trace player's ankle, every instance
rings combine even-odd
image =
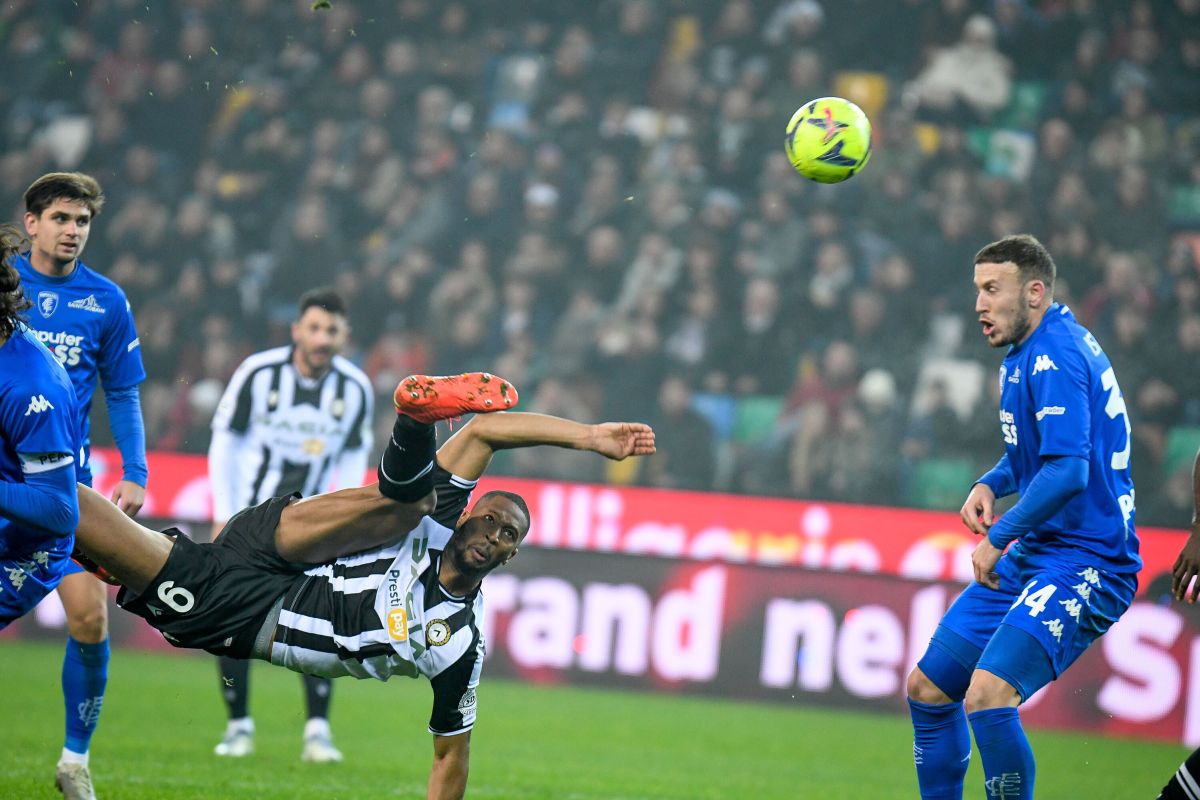
[[[307,739],[315,737],[331,738],[331,728],[328,719],[323,717],[312,717],[307,720],[304,728],[303,737]]]

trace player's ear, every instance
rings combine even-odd
[[[38,216],[32,213],[27,211],[23,218],[26,234],[32,238],[36,235]]]
[[[1044,282],[1038,279],[1030,280],[1026,285],[1026,297],[1030,308],[1040,308],[1045,304],[1046,294],[1046,287]]]

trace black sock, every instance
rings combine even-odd
[[[248,680],[250,665],[250,660],[234,659],[222,656],[218,660],[220,675],[222,679],[222,694],[227,705],[230,719],[240,719],[248,716]]]
[[[1196,795],[1196,788],[1200,783],[1200,748],[1190,754],[1181,766],[1164,787],[1159,796],[1159,800],[1192,800]]]
[[[377,472],[381,494],[399,502],[414,502],[424,497],[433,490],[432,470],[436,449],[436,437],[433,425],[418,422],[404,415],[398,415],[390,441],[386,448]]]
[[[317,718],[327,719],[331,697],[332,683],[329,679],[306,674],[302,676],[306,699],[308,719]]]

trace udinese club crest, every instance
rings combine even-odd
[[[446,644],[450,640],[452,633],[451,627],[446,620],[436,619],[427,623],[425,628],[426,638],[426,642],[428,646],[438,646]]]

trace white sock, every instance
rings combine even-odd
[[[252,735],[256,731],[252,717],[241,717],[243,718],[230,719],[227,724],[226,732],[226,736],[240,732],[244,732]]]
[[[79,764],[87,768],[89,761],[89,754],[85,753],[79,754],[64,747],[59,760],[59,764]]]
[[[303,737],[307,739],[318,736],[331,739],[331,729],[327,719],[320,717],[314,717],[308,719],[305,725]]]

